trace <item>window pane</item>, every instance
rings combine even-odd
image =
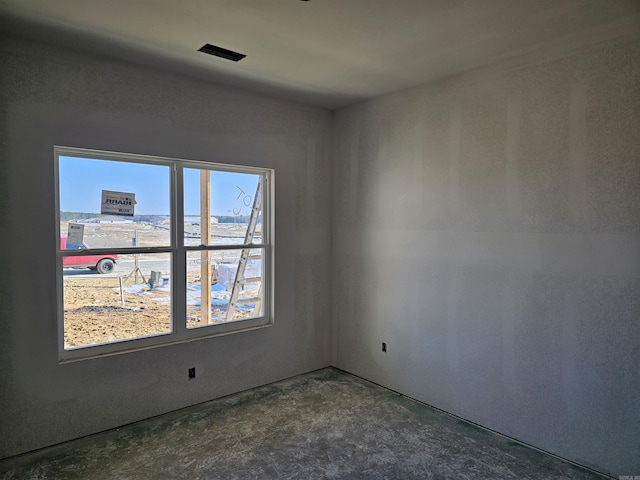
[[[124,255],[116,256],[116,264],[112,273],[103,275],[86,269],[64,269],[63,280],[64,322],[64,348],[68,349],[170,333],[171,329],[171,255],[166,253],[134,255]],[[63,256],[63,263],[74,257]]]
[[[263,303],[264,249],[237,249],[220,251],[196,251],[187,253],[187,327],[192,328],[236,320],[261,317],[264,309]],[[210,303],[209,313],[202,306],[202,288],[206,283],[207,273],[209,277]],[[202,266],[210,264],[208,272]],[[236,302],[230,305],[230,301],[235,297]]]
[[[81,232],[82,242],[92,247],[170,246],[171,221],[170,214],[170,170],[169,166],[59,156],[60,232],[62,238],[71,234],[69,224],[77,226]],[[113,196],[117,193],[122,194],[133,194],[135,204],[119,213],[117,206],[123,196]],[[103,206],[108,204],[110,214],[102,214]],[[66,248],[72,248],[79,243],[75,242]]]
[[[242,173],[214,171],[201,169],[184,169],[185,245],[239,245],[247,243],[262,243],[262,213],[263,195],[261,175]],[[209,233],[207,234],[207,222],[209,218]],[[254,221],[250,222],[253,214]]]

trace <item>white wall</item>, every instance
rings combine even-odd
[[[617,475],[640,473],[640,152],[640,42],[605,45],[555,57],[554,52],[500,66],[383,97],[336,112],[334,119],[334,288],[334,365],[437,407],[582,464]],[[381,342],[387,342],[388,353],[381,352]]]
[[[331,114],[323,110],[270,99],[112,61],[64,51],[40,44],[5,38],[0,42],[0,221],[2,248],[0,293],[0,458],[96,432],[329,365],[330,265],[330,158]],[[276,311],[274,327],[184,344],[59,365],[56,342],[54,145],[60,145],[270,167],[276,170]],[[196,366],[199,378],[188,382],[187,368]]]

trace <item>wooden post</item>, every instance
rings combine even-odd
[[[211,241],[211,219],[210,204],[211,200],[210,181],[210,171],[204,169],[200,171],[200,215],[201,245],[210,245]],[[201,324],[211,324],[211,256],[210,251],[201,250],[201,272],[200,276],[201,288]]]
[[[134,254],[134,259],[135,267],[134,265],[135,279],[135,284],[138,284],[138,275],[139,267],[138,254]],[[136,229],[134,235],[134,247],[138,247],[138,232]]]
[[[119,280],[120,292],[121,300],[121,304],[124,308],[125,305],[125,302],[123,288],[123,279],[120,275]]]

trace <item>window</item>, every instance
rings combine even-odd
[[[62,361],[164,344],[260,327],[272,323],[272,300],[271,267],[273,259],[272,220],[273,170],[61,147],[55,147],[59,239],[57,243],[59,311],[59,350]]]

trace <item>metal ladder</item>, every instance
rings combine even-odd
[[[251,303],[255,302],[255,306],[253,310],[254,315],[261,310],[262,281],[259,290],[258,297],[242,299],[238,299],[239,293],[245,280],[245,274],[246,266],[250,256],[250,248],[243,248],[241,254],[230,298],[226,316],[226,321],[232,321],[239,304]],[[249,221],[243,245],[250,245],[252,244],[262,205],[262,189],[263,177],[260,176],[258,183]]]

